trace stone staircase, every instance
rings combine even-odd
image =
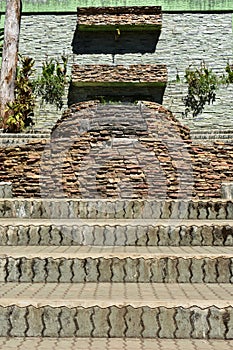
[[[29,348],[46,349],[50,346],[54,349],[147,349],[205,349],[231,349],[233,345],[233,256],[232,252],[233,240],[233,203],[229,201],[161,200],[101,200],[21,199],[1,199],[0,205],[0,349],[25,349]]]

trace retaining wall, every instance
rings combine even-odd
[[[187,128],[183,127],[172,115],[159,105],[147,102],[141,105],[99,105],[94,100],[90,102],[74,105],[66,112],[53,131],[51,140],[45,140],[37,141],[15,147],[9,147],[0,150],[0,176],[2,181],[12,181],[13,196],[57,198],[70,197],[75,198],[157,198],[161,199],[206,198],[222,198],[221,187],[223,182],[232,182],[233,164],[233,142],[226,144],[217,141],[211,145],[199,145],[191,142]]]
[[[174,83],[178,71],[182,79],[182,74],[190,64],[197,65],[203,60],[219,74],[223,73],[228,60],[233,61],[232,13],[191,13],[175,14],[163,13],[163,19],[162,32],[154,54],[143,54],[106,55],[100,54],[90,55],[73,55],[71,45],[76,26],[77,15],[37,15],[23,16],[22,21],[20,43],[20,53],[36,57],[36,65],[40,66],[46,56],[56,57],[64,53],[70,55],[70,66],[74,63],[81,64],[166,64],[168,68],[168,83],[164,98],[164,105],[169,108],[181,119],[183,110],[182,97],[186,92],[186,86]],[[213,128],[228,129],[232,127],[233,111],[232,99],[233,95],[233,85],[224,87],[218,92],[216,102],[206,108],[205,112],[194,120],[186,118],[183,122],[193,129],[198,130]],[[43,128],[50,129],[62,113],[47,108],[37,120],[36,128]]]

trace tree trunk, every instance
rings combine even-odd
[[[20,26],[21,13],[22,5],[21,0],[7,0],[4,31],[4,41],[2,57],[2,62],[0,78],[0,108],[1,126],[4,127],[7,118],[6,107],[7,103],[14,100],[14,94],[16,71],[17,67],[19,38]]]

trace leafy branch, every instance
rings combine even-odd
[[[188,85],[188,91],[187,95],[183,99],[185,106],[185,110],[184,115],[187,116],[191,112],[193,117],[195,117],[202,112],[204,108],[207,103],[209,104],[214,102],[216,98],[216,92],[219,86],[220,82],[219,78],[216,75],[212,70],[206,67],[205,63],[202,63],[200,67],[193,69],[190,67],[187,68],[185,72],[185,81]]]
[[[62,55],[62,61],[61,65],[58,60],[51,59],[43,64],[42,71],[42,75],[37,78],[38,79],[33,78],[34,74],[34,61],[32,58],[19,55],[19,63],[17,68],[15,86],[15,98],[13,102],[8,103],[6,112],[7,116],[6,125],[4,125],[4,132],[19,132],[24,131],[25,127],[34,125],[33,121],[34,111],[37,96],[42,98],[42,103],[49,103],[54,105],[58,108],[61,109],[63,105],[63,98],[66,85],[68,81],[67,76],[67,66],[68,58]]]
[[[42,74],[34,83],[36,95],[42,97],[42,103],[53,104],[60,110],[63,106],[63,99],[65,88],[67,84],[67,66],[68,60],[67,56],[61,56],[62,62],[61,65],[57,59],[53,59],[47,60],[43,64],[42,70]]]
[[[182,98],[185,106],[185,111],[183,114],[186,118],[191,112],[192,117],[196,117],[198,114],[202,113],[206,104],[210,104],[215,102],[216,97],[216,93],[221,85],[227,85],[233,82],[233,66],[228,62],[224,72],[228,73],[219,77],[209,68],[202,62],[199,68],[193,68],[190,65],[185,71],[184,81],[188,86],[188,91],[186,96]],[[178,71],[176,77],[176,81],[178,84],[181,80]]]
[[[33,125],[32,116],[33,118],[34,113],[33,113],[35,105],[35,96],[33,92],[33,84],[32,80],[34,61],[31,57],[23,57],[19,55],[19,64],[17,68],[15,86],[15,97],[14,101],[7,104],[7,113],[8,117],[6,121],[5,132],[18,132],[24,129],[26,126]]]
[[[233,65],[229,65],[231,64],[228,62],[226,67],[225,70],[227,74],[226,81],[226,83],[233,83]]]

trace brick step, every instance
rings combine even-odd
[[[192,284],[116,283],[67,283],[59,284],[47,283],[43,284],[37,283],[0,283],[0,319],[1,323],[0,336],[23,337],[73,337],[136,338],[150,338],[227,339],[233,339],[233,309],[232,305],[233,299],[233,289],[232,284]]]
[[[233,220],[201,220],[149,219],[91,219],[43,219],[1,218],[0,223],[0,245],[42,245],[83,245],[120,246],[209,246],[233,246]]]
[[[82,246],[77,247],[63,246],[43,247],[33,246],[9,247],[5,246],[0,248],[0,282],[47,282],[56,283],[97,282],[166,283],[229,283],[233,282],[233,256],[231,247],[130,247],[116,246],[112,247]]]
[[[117,350],[121,349],[128,350],[158,350],[156,349],[166,350],[232,350],[233,346],[233,340],[225,340],[213,339],[209,340],[197,339],[156,339],[140,338],[142,339],[134,338],[80,338],[76,337],[72,338],[50,338],[32,337],[22,338],[16,337],[12,338],[6,337],[0,337],[0,348],[7,350],[13,349],[22,350],[45,350],[50,348],[60,350]]]
[[[232,220],[233,216],[233,201],[223,200],[184,200],[180,201],[176,200],[116,200],[101,199],[99,200],[81,199],[12,199],[0,199],[0,218],[65,218],[94,219],[98,218],[107,219],[172,219],[227,219]]]

